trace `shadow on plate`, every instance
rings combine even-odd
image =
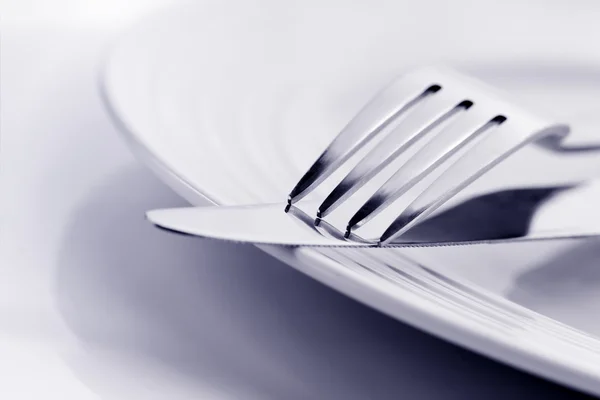
[[[511,289],[506,295],[510,300],[569,325],[595,335],[600,335],[600,321],[597,317],[600,306],[600,240],[590,240],[577,247],[566,250],[553,258],[529,269],[516,278]]]
[[[307,399],[425,398],[456,399],[487,397],[501,399],[528,394],[556,398],[573,398],[576,393],[507,367],[413,329],[336,292],[272,258],[254,247],[207,241],[163,233],[144,220],[144,212],[149,209],[184,205],[180,199],[144,169],[135,165],[112,176],[89,195],[73,215],[58,262],[56,285],[57,302],[65,322],[82,344],[76,355],[67,360],[80,378],[99,394],[113,393],[126,384],[128,393],[136,392],[136,388],[153,384],[152,393],[160,398],[177,398],[176,390],[168,384],[177,376],[225,395],[216,398]],[[128,369],[118,368],[118,360],[106,365],[97,354],[104,351],[141,360],[141,364],[155,366],[166,373],[153,382]]]

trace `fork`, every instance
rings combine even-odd
[[[533,142],[555,153],[590,150],[566,148],[560,143],[569,132],[569,126],[545,118],[512,101],[496,90],[448,68],[420,68],[396,79],[375,96],[341,131],[291,190],[285,203],[247,206],[189,208],[151,211],[146,216],[157,226],[177,232],[235,241],[273,244],[319,246],[389,246],[479,243],[588,236],[599,234],[593,229],[553,227],[537,230],[531,224],[533,217],[554,199],[576,198],[587,191],[578,186],[568,185],[544,188],[503,190],[481,196],[469,196],[458,204],[450,202],[462,191],[509,156]],[[322,201],[301,201],[354,158],[358,160]],[[351,210],[350,218],[342,216],[344,228],[329,220],[339,207]],[[371,236],[356,233],[371,224],[377,233]],[[392,216],[391,220],[381,219],[375,225],[374,220],[386,213]],[[376,184],[374,192],[365,191],[369,185]],[[381,184],[376,182],[382,175],[387,179]],[[484,223],[485,229],[471,229]],[[469,214],[477,216],[469,222]]]

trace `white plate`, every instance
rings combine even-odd
[[[580,4],[553,2],[524,5],[517,1],[489,2],[355,2],[329,1],[279,2],[274,0],[259,2],[230,1],[208,2],[163,12],[132,30],[114,47],[103,74],[103,91],[109,107],[135,152],[166,182],[192,203],[239,204],[281,200],[335,133],[381,85],[410,66],[432,63],[452,64],[564,116],[577,115],[575,122],[585,127],[585,115],[595,117],[592,100],[600,97],[600,53],[590,53],[594,46],[582,38],[598,37],[600,28],[595,22],[600,9],[581,8]],[[600,394],[600,342],[594,335],[599,334],[600,274],[596,268],[600,247],[596,242],[563,242],[454,248],[387,250],[324,250],[266,247],[262,249],[328,285],[405,322],[506,363],[589,392]],[[490,179],[508,179],[517,183],[533,179],[568,179],[590,167],[590,162],[548,167],[540,150],[532,149]],[[588,174],[600,174],[600,166]],[[524,165],[529,173],[519,173]]]

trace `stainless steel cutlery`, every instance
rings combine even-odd
[[[600,226],[564,225],[556,215],[564,211],[560,204],[584,204],[591,186],[578,184],[541,187],[505,188],[486,193],[464,193],[466,188],[504,160],[527,145],[541,146],[559,158],[563,152],[573,153],[587,149],[565,149],[561,141],[569,132],[569,126],[544,117],[480,82],[447,68],[422,68],[399,77],[377,94],[339,133],[295,185],[284,202],[243,206],[187,208],[150,211],[147,215],[150,221],[162,228],[196,236],[243,242],[300,246],[374,247],[484,243],[594,236],[600,234]],[[332,178],[334,185],[323,198],[314,199],[314,191]],[[580,207],[577,212],[587,212]]]

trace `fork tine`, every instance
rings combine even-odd
[[[508,120],[503,123],[492,128],[483,140],[458,159],[419,195],[392,223],[381,236],[380,244],[390,243],[416,225],[469,185],[512,154],[531,142],[548,137],[563,137],[568,134],[569,130],[568,126],[559,124],[535,130],[519,129],[518,124]]]
[[[347,124],[294,187],[288,196],[288,205],[299,201],[332,173],[357,151],[365,145],[394,120],[407,111],[427,96],[440,90],[441,86],[434,83],[429,84],[423,83],[430,81],[418,78],[426,72],[418,71],[398,78],[385,89],[378,94]]]
[[[347,229],[348,233],[354,228],[367,222],[406,192],[458,151],[498,122],[494,120],[495,116],[486,112],[474,113],[469,115],[465,113],[455,120],[431,140],[401,167],[389,180],[384,183],[352,217],[348,223]],[[477,107],[476,103],[473,108]]]
[[[403,152],[422,138],[435,128],[460,112],[470,107],[472,102],[463,100],[460,95],[447,90],[442,90],[437,93],[423,100],[422,104],[414,108],[398,126],[369,152],[358,163],[333,190],[318,208],[317,218],[322,218],[326,216],[379,172],[388,165]]]

